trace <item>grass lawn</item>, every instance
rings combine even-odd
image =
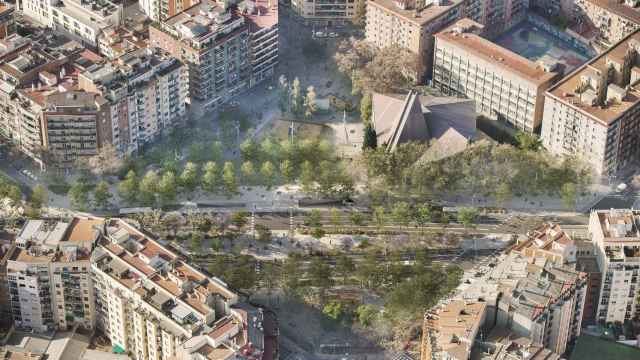
[[[640,359],[640,349],[610,341],[587,335],[581,335],[577,340],[574,350],[571,355],[570,360],[602,359],[629,360],[636,360]]]

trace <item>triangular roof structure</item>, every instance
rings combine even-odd
[[[429,132],[424,116],[420,98],[415,91],[411,91],[402,99],[396,96],[385,95],[381,94],[373,94],[373,111],[372,120],[378,139],[378,144],[386,144],[386,151],[394,151],[398,144],[411,141],[419,141],[423,142],[428,141],[430,137]]]

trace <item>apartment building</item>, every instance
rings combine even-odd
[[[0,39],[4,39],[10,35],[15,33],[16,29],[14,17],[14,13],[15,7],[11,4],[3,2],[0,5]]]
[[[473,346],[486,316],[486,302],[469,302],[458,300],[454,300],[443,304],[440,304],[425,314],[423,325],[423,333],[421,345],[421,360],[444,359],[454,359],[463,360],[470,359]]]
[[[548,151],[559,156],[575,156],[590,164],[595,172],[604,176],[614,174],[638,158],[640,151],[640,88],[637,83],[640,78],[640,59],[638,55],[640,48],[640,31],[635,31],[611,48],[585,64],[553,86],[546,92],[542,130],[542,143]]]
[[[640,211],[619,209],[593,211],[590,216],[589,233],[596,249],[596,257],[602,276],[602,286],[600,292],[600,300],[596,318],[599,323],[622,322],[640,315],[640,289],[638,285],[638,277],[640,270]]]
[[[466,2],[465,7],[465,16],[483,25],[486,36],[492,38],[501,34],[520,22],[526,19],[530,4],[529,0],[471,0]]]
[[[91,263],[96,295],[96,324],[109,338],[116,349],[129,352],[135,360],[159,359],[254,359],[261,358],[264,347],[263,318],[262,311],[238,303],[238,297],[220,279],[208,277],[183,261],[175,254],[119,218],[106,221],[104,235],[99,240],[91,258]]]
[[[577,19],[598,29],[599,34],[595,40],[598,46],[603,49],[607,49],[620,41],[631,33],[640,28],[640,11],[637,7],[637,2],[633,0],[616,0],[612,1],[592,0],[575,0],[572,10],[567,14]]]
[[[530,258],[544,257],[548,260],[561,265],[576,262],[577,247],[573,239],[557,224],[547,223],[527,233],[527,239],[516,244],[510,251],[517,253]]]
[[[150,27],[150,45],[164,49],[187,65],[189,70],[189,83],[190,97],[202,102],[204,106],[212,108],[216,107],[272,75],[277,61],[277,2],[245,0],[234,7],[229,8],[210,0],[205,0],[172,17]]]
[[[538,131],[542,123],[544,103],[544,94],[558,76],[554,71],[546,71],[545,66],[539,65],[492,42],[481,36],[483,29],[482,25],[469,19],[463,19],[435,35],[435,44],[433,74],[433,85],[447,95],[463,97],[475,100],[477,112],[487,117],[509,125],[515,129],[530,133]]]
[[[147,16],[153,21],[158,22],[169,18],[191,7],[199,2],[198,0],[139,0],[140,7]]]
[[[93,329],[95,318],[93,287],[91,279],[89,258],[93,245],[99,234],[100,220],[76,218],[69,222],[64,221],[34,220],[27,221],[16,238],[17,247],[8,260],[6,269],[11,308],[15,325],[20,328],[41,332],[57,329],[66,329],[75,325],[88,329]]]
[[[110,60],[114,60],[128,52],[144,48],[148,46],[148,33],[134,29],[133,30],[123,26],[113,26],[102,31],[98,37],[98,52],[103,56]]]
[[[431,76],[433,45],[433,35],[463,17],[464,11],[464,1],[458,0],[434,2],[429,4],[418,0],[403,1],[385,0],[367,0],[367,7],[365,33],[366,40],[380,48],[384,48],[394,45],[400,46],[409,50],[418,56],[419,63],[418,78],[419,82]]]
[[[30,0],[22,0],[22,10],[24,14],[42,24],[55,30],[63,32],[86,45],[94,48],[97,47],[99,34],[105,29],[112,26],[121,24],[122,18],[122,4],[116,4],[108,0],[52,0],[48,1]]]
[[[489,348],[494,349],[505,339],[519,338],[521,343],[527,342],[533,345],[543,347],[558,355],[562,355],[570,342],[574,340],[580,333],[588,283],[587,274],[576,270],[571,265],[562,265],[543,257],[530,258],[515,252],[500,256],[491,266],[484,266],[466,274],[462,282],[451,299],[472,303],[480,301],[486,303],[486,314],[482,328],[483,334],[500,334],[500,337],[485,336],[485,343],[490,344]]]
[[[291,9],[299,16],[303,18],[306,24],[311,24],[331,26],[338,24],[343,24],[353,19],[356,14],[356,0],[291,0]]]
[[[98,94],[104,98],[108,128],[103,131],[105,143],[111,143],[121,154],[132,154],[145,144],[154,140],[161,134],[183,122],[186,112],[186,103],[188,99],[188,87],[186,67],[179,61],[160,49],[154,48],[142,48],[126,53],[113,62],[105,62],[93,65],[78,75],[78,88],[86,92]]]

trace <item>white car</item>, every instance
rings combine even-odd
[[[324,32],[319,31],[315,33],[315,37],[319,38],[323,38],[327,36]]]
[[[334,38],[339,36],[338,33],[332,32],[331,31],[328,35],[329,37]]]

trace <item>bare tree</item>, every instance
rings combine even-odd
[[[87,159],[85,164],[92,173],[99,176],[113,174],[123,165],[123,162],[114,146],[109,143],[101,148],[97,154]]]

